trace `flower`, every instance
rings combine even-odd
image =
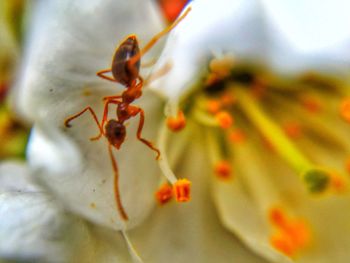
[[[17,224],[10,224],[17,205],[24,201],[28,204],[21,208],[28,219],[19,230],[40,241],[41,245],[28,250],[34,254],[13,249],[21,237],[8,246],[1,241],[0,254],[7,258],[47,259],[50,251],[65,261],[85,257],[92,262],[119,259],[122,263],[130,260],[125,253],[127,246],[135,260],[139,261],[125,232],[145,262],[213,261],[272,262],[345,262],[348,245],[347,208],[349,199],[343,165],[349,145],[345,135],[346,124],[339,116],[347,116],[346,89],[345,73],[349,60],[345,51],[349,43],[349,35],[344,27],[347,17],[332,1],[313,7],[314,19],[310,22],[308,14],[299,18],[304,28],[297,27],[289,11],[299,14],[305,6],[294,2],[279,3],[275,1],[193,1],[191,12],[172,32],[159,60],[153,70],[155,77],[139,101],[146,114],[144,138],[158,138],[162,154],[161,167],[166,175],[167,156],[175,173],[192,181],[193,191],[192,201],[184,205],[171,202],[157,207],[153,195],[162,180],[153,153],[132,136],[138,124],[133,120],[128,128],[128,139],[115,154],[119,166],[121,199],[129,217],[128,221],[122,220],[115,206],[113,187],[113,171],[108,155],[106,139],[90,143],[89,138],[99,131],[88,113],[75,119],[72,128],[64,128],[65,119],[89,105],[101,116],[104,96],[117,93],[115,86],[94,76],[96,71],[105,68],[115,44],[132,30],[142,40],[160,30],[160,21],[149,1],[128,1],[110,1],[103,6],[97,3],[55,1],[40,3],[17,95],[19,110],[34,122],[34,126],[28,151],[28,167],[17,172],[18,166],[3,169],[1,178],[5,178],[0,203],[5,218],[1,240],[16,230]],[[2,174],[31,173],[39,186],[31,186],[26,179],[22,186],[13,186]],[[67,236],[62,233],[56,246],[51,243],[52,239],[25,228],[33,226],[47,230],[51,237],[68,230]],[[315,75],[300,75],[307,70],[322,70],[340,77],[336,81]],[[167,100],[170,127],[183,130],[171,134],[161,112]],[[322,27],[318,19],[333,12],[332,27]],[[43,214],[46,206],[52,212],[43,217],[43,223],[37,226],[32,218]],[[170,71],[163,76],[158,73],[170,62]],[[186,119],[186,127],[177,123],[182,113]],[[58,218],[57,228],[50,228],[53,218]],[[120,229],[127,240],[126,247],[118,233]],[[44,204],[34,211],[32,203]],[[341,114],[334,110],[334,105],[341,106]],[[313,192],[329,191],[316,196]],[[152,90],[162,94],[163,98],[157,96]],[[310,32],[318,32],[315,36],[309,37]],[[77,239],[69,239],[73,232]],[[236,236],[247,246],[241,245]],[[47,244],[53,250],[45,250]],[[282,123],[287,134],[283,133]]]

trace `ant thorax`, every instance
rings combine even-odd
[[[123,102],[130,104],[131,103],[138,98],[141,97],[142,93],[141,86],[139,88],[138,84],[137,86],[133,86],[129,87],[123,92],[122,97]]]

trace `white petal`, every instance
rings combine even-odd
[[[28,180],[30,171],[24,164],[4,163],[0,167],[0,246],[0,259],[28,262],[76,262],[80,261],[87,262],[109,262],[113,261],[126,263],[131,261],[125,242],[121,234],[117,232],[90,225],[84,221],[68,213],[51,197],[45,192]],[[12,176],[13,184],[8,180]],[[15,181],[19,183],[13,188]]]
[[[26,193],[10,192],[0,194],[0,214],[1,218],[0,225],[0,254],[2,258],[22,260],[48,261],[52,259],[56,262],[66,261],[71,255],[67,254],[69,250],[69,242],[72,236],[69,233],[73,234],[71,226],[72,222],[67,218],[55,206],[51,199],[44,194],[38,193]]]
[[[192,200],[188,203],[176,203],[174,200],[162,206],[158,206],[144,224],[130,231],[131,241],[134,243],[135,247],[145,262],[153,262],[157,263],[166,262],[172,263],[181,262],[198,262],[202,263],[219,262],[266,262],[261,258],[257,257],[248,250],[238,241],[236,237],[223,228],[217,216],[216,210],[212,202],[210,180],[211,170],[208,166],[208,161],[203,153],[207,150],[203,144],[203,136],[199,132],[189,137],[186,146],[186,155],[180,158],[178,167],[175,171],[177,175],[190,179],[192,183]],[[175,135],[173,139],[180,140],[179,135]]]
[[[350,21],[347,11],[350,7],[350,3],[345,0],[338,0],[334,1],[328,0],[320,2],[315,0],[309,1],[287,1],[283,3],[275,0],[262,0],[266,19],[267,36],[269,40],[269,47],[268,60],[275,69],[286,72],[298,72],[306,70],[332,71],[346,75],[350,66],[350,32],[348,28]]]
[[[30,192],[37,191],[38,187],[33,183],[29,173],[27,165],[23,162],[17,161],[8,161],[0,163],[0,193],[6,192],[10,192],[23,191]]]
[[[350,34],[348,28],[350,19],[346,12],[349,8],[349,2],[344,0],[318,2],[314,1],[291,1],[283,2],[272,0],[259,1],[255,0],[221,0],[215,1],[204,0],[191,2],[192,10],[170,35],[169,40],[157,65],[158,69],[171,61],[173,66],[171,71],[152,85],[157,90],[169,97],[179,97],[197,81],[199,72],[205,65],[206,59],[212,55],[218,56],[226,52],[232,53],[237,59],[265,65],[283,73],[294,73],[306,70],[327,70],[343,74],[347,72],[350,66]]]

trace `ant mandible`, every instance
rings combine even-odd
[[[141,57],[155,45],[158,40],[174,28],[189,12],[192,9],[189,7],[175,22],[165,29],[157,34],[140,50],[136,35],[130,35],[119,45],[114,54],[111,67],[110,69],[106,69],[96,72],[97,76],[110,81],[122,84],[126,88],[121,95],[116,95],[104,97],[104,110],[102,120],[100,124],[97,117],[92,107],[88,106],[81,111],[67,118],[64,123],[66,127],[71,127],[70,121],[80,116],[88,110],[94,119],[100,131],[97,136],[90,138],[90,140],[98,140],[102,136],[106,137],[109,143],[108,148],[109,154],[114,172],[114,191],[117,208],[123,220],[128,220],[128,216],[122,204],[120,196],[118,179],[119,175],[117,163],[112,152],[112,147],[119,149],[124,141],[126,136],[126,128],[124,122],[131,118],[139,114],[140,118],[136,135],[139,140],[157,153],[156,159],[160,159],[160,151],[147,140],[141,137],[142,130],[144,125],[144,112],[142,108],[130,104],[135,100],[142,96],[143,79],[139,74]],[[117,105],[116,114],[118,119],[112,119],[108,120],[108,108],[111,103]],[[111,72],[112,76],[104,75]]]

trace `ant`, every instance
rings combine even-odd
[[[67,127],[71,127],[70,122],[87,111],[89,111],[94,119],[100,131],[97,136],[90,138],[90,140],[97,140],[104,136],[108,141],[108,150],[114,173],[114,191],[117,208],[122,219],[128,221],[128,216],[122,204],[120,196],[118,180],[119,176],[118,167],[112,151],[112,146],[119,150],[126,137],[126,132],[125,121],[139,114],[140,118],[136,134],[137,139],[157,153],[156,159],[160,159],[160,151],[149,141],[141,137],[143,127],[145,118],[143,109],[130,104],[142,96],[143,79],[139,73],[141,61],[141,57],[155,45],[158,40],[172,30],[179,22],[185,18],[191,9],[190,6],[175,22],[165,29],[157,34],[140,50],[137,38],[134,34],[127,36],[125,40],[119,45],[114,54],[112,62],[111,68],[98,71],[97,76],[107,80],[121,84],[126,88],[121,95],[116,95],[104,97],[104,110],[102,120],[100,124],[97,117],[92,107],[88,106],[81,111],[67,118],[63,124]],[[108,108],[111,103],[117,105],[116,114],[118,119],[113,119],[107,120],[108,116]],[[112,76],[104,75],[111,72]]]

